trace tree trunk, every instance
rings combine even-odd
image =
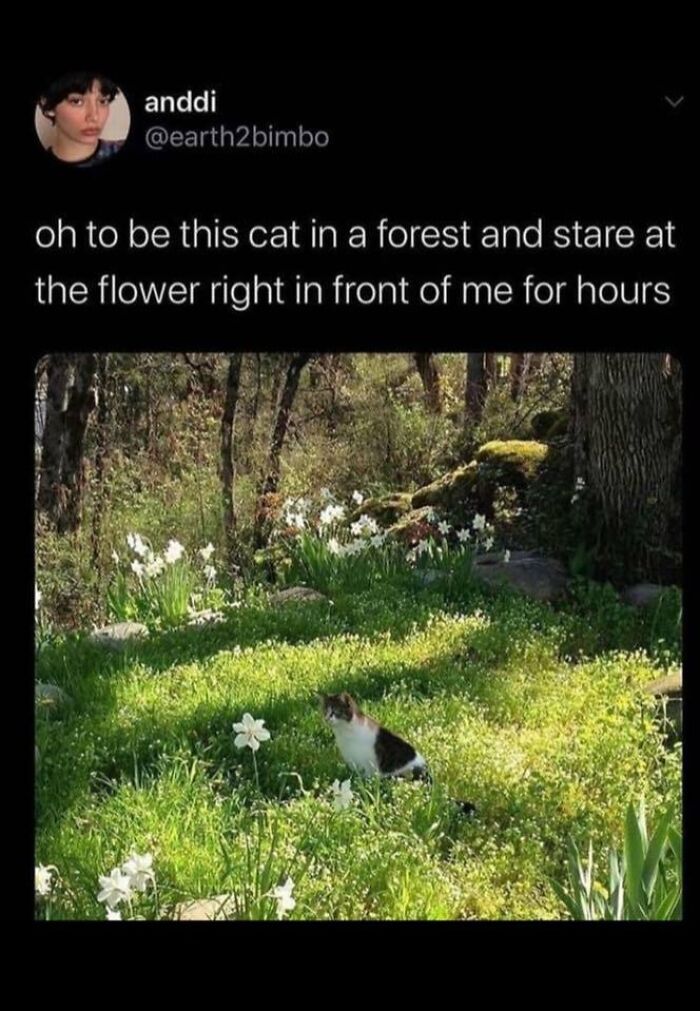
[[[572,391],[576,478],[583,478],[593,524],[588,527],[596,533],[595,555],[600,575],[621,582],[667,578],[671,564],[670,535],[681,457],[679,398],[680,381],[663,353],[576,353],[574,360]]]
[[[312,356],[308,353],[296,353],[288,362],[285,377],[277,407],[276,417],[272,431],[265,477],[262,481],[254,527],[254,545],[256,549],[263,547],[267,542],[269,535],[268,509],[266,507],[266,497],[276,493],[279,483],[281,454],[289,424],[290,414],[298,388],[302,370]]]
[[[46,513],[55,522],[59,512],[60,491],[65,417],[71,380],[71,369],[68,356],[64,354],[49,355],[47,373],[46,410],[42,441],[39,487],[37,497],[37,508]]]
[[[230,355],[226,386],[225,404],[221,422],[221,449],[220,474],[222,483],[223,513],[228,565],[231,571],[238,562],[238,554],[236,532],[236,520],[234,490],[235,466],[233,446],[239,393],[241,367],[243,356],[242,352],[235,352]]]
[[[414,357],[419,374],[423,384],[427,409],[433,414],[440,414],[442,409],[442,396],[440,384],[440,378],[436,362],[433,354],[429,352],[415,352]]]
[[[76,355],[74,384],[69,397],[65,417],[64,444],[61,479],[61,486],[63,501],[59,510],[57,525],[58,533],[75,532],[80,527],[85,475],[84,445],[89,415],[96,403],[95,383],[96,355],[92,353]]]
[[[479,422],[482,414],[486,395],[486,385],[487,379],[484,356],[483,352],[467,353],[467,371],[465,393],[465,419],[467,424]]]
[[[544,353],[513,353],[510,357],[511,396],[514,401],[520,400],[526,391],[528,381],[540,370]]]
[[[97,572],[101,573],[102,563],[101,548],[102,530],[105,501],[105,464],[109,443],[108,431],[109,417],[109,354],[98,355],[97,371],[97,398],[95,472],[95,500],[92,518],[92,563]]]

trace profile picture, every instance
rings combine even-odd
[[[50,83],[39,96],[35,114],[35,125],[40,142],[50,156],[58,161],[77,167],[92,167],[111,158],[120,151],[129,133],[130,115],[128,104],[122,91],[116,83],[103,74],[91,71],[78,71],[65,74]]]

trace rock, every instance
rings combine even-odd
[[[502,552],[493,552],[475,557],[473,570],[474,577],[492,585],[504,584],[517,590],[536,600],[551,601],[557,598],[565,592],[568,584],[568,578],[565,567],[558,560],[539,556],[532,552],[520,551],[512,551],[509,562],[504,562]]]
[[[620,594],[620,598],[622,602],[634,607],[643,608],[658,601],[658,599],[667,587],[658,584],[646,583],[639,583],[624,589]]]
[[[73,700],[64,690],[54,684],[44,683],[35,683],[35,702],[37,711],[47,718],[57,718],[65,714],[66,710],[73,706]]]
[[[419,489],[414,493],[411,499],[411,506],[415,510],[425,507],[435,507],[450,515],[460,508],[470,494],[475,490],[478,466],[475,460],[469,464],[460,467],[453,471],[449,472],[430,484]]]
[[[114,650],[123,649],[128,643],[145,638],[149,634],[146,626],[137,622],[128,621],[105,626],[95,630],[90,636],[90,641]]]
[[[278,592],[272,595],[269,602],[275,607],[293,603],[303,602],[304,603],[321,601],[330,602],[327,597],[312,588],[301,586],[293,586]]]
[[[549,453],[549,445],[540,442],[520,440],[496,440],[484,444],[477,452],[474,460],[444,475],[432,483],[417,490],[412,496],[411,504],[414,509],[431,506],[438,510],[442,518],[446,517],[456,526],[464,524],[471,519],[476,511],[491,515],[495,496],[499,488],[510,488],[522,493],[535,478],[541,465]]]
[[[370,498],[364,501],[358,508],[354,510],[350,517],[351,522],[355,522],[364,514],[376,520],[379,525],[384,527],[397,522],[400,518],[411,510],[412,498],[411,493],[397,493],[379,498]]]
[[[172,919],[180,921],[206,921],[223,920],[227,918],[231,918],[235,911],[233,896],[224,894],[209,898],[193,900],[179,903],[174,909]]]
[[[426,506],[421,508],[412,510],[406,514],[386,531],[387,535],[398,539],[408,547],[413,546],[435,532],[428,522],[428,518],[432,511],[432,507]]]
[[[644,691],[655,696],[659,699],[661,712],[668,722],[665,728],[668,741],[672,743],[681,739],[682,733],[682,671],[680,668],[677,672],[655,680],[644,686]]]

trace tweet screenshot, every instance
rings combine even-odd
[[[106,62],[102,64],[16,63],[12,73],[21,97],[15,186],[6,194],[14,242],[7,299],[16,308],[21,462],[34,494],[26,607],[35,677],[24,739],[33,809],[34,895],[26,903],[36,921],[274,921],[283,934],[296,921],[677,921],[683,919],[683,394],[695,283],[689,269],[692,94],[688,64],[638,62]]]

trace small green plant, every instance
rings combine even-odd
[[[570,839],[568,863],[569,890],[552,880],[552,888],[575,920],[672,920],[681,918],[682,904],[682,841],[679,829],[674,823],[674,813],[671,808],[661,817],[651,837],[647,833],[645,807],[643,799],[636,808],[631,803],[626,815],[623,855],[613,848],[609,851],[607,888],[601,885],[594,877],[593,842],[589,842],[588,858],[585,868],[575,842]]]

